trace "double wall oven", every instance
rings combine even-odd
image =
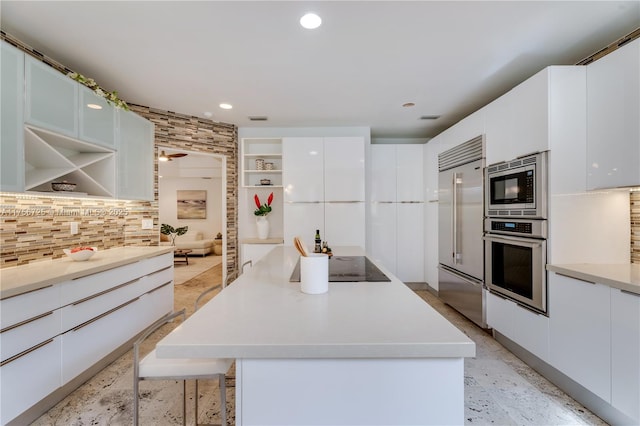
[[[484,227],[485,257],[485,284],[492,293],[511,299],[523,306],[536,312],[547,314],[546,254],[547,250],[547,152],[542,152],[487,167],[485,187],[485,223]]]

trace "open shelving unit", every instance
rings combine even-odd
[[[242,140],[242,187],[282,187],[282,140],[278,138],[248,138]],[[273,163],[273,170],[264,170],[257,170],[256,161],[261,159],[266,163]],[[263,179],[267,179],[271,180],[271,185],[263,185],[259,182]]]
[[[65,194],[76,196],[83,195],[101,197],[113,197],[115,193],[115,151],[99,146],[31,126],[26,126],[24,131],[25,187],[25,191]],[[53,191],[51,183],[64,181],[77,184],[74,192]]]

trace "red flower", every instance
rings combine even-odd
[[[257,207],[258,208],[260,208],[261,204],[260,203],[259,198],[257,194],[254,195],[254,200]]]
[[[273,200],[273,191],[269,196],[267,201],[267,205],[270,206]]]

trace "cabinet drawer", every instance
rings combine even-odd
[[[61,330],[65,332],[86,322],[108,311],[121,305],[146,293],[163,284],[172,282],[173,278],[173,271],[170,267],[151,274],[126,282],[105,291],[88,297],[61,308]]]
[[[2,329],[0,332],[1,345],[0,346],[1,360],[4,361],[24,351],[58,335],[60,332],[60,310],[54,310],[10,327]]]
[[[0,424],[5,424],[31,407],[43,398],[57,389],[61,386],[61,375],[60,371],[61,359],[61,336],[44,342],[21,355],[0,364],[0,388],[3,392],[0,401]]]
[[[94,295],[108,290],[119,285],[126,283],[173,264],[171,253],[146,259],[99,273],[65,282],[61,284],[61,305],[64,306],[87,298]]]
[[[50,286],[41,289],[0,300],[0,329],[5,329],[11,326],[38,316],[44,313],[52,311],[60,307],[60,290],[58,286]]]
[[[85,323],[61,335],[62,339],[62,383],[65,384],[89,368],[124,343],[138,332],[135,319],[140,309],[139,299],[135,299],[120,306],[91,322]]]

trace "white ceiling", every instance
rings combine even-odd
[[[640,27],[640,0],[628,1],[373,1],[194,1],[105,1],[0,1],[1,29],[73,70],[95,79],[106,90],[117,90],[122,98],[129,102],[201,117],[205,111],[213,112],[213,120],[248,127],[371,126],[373,138],[424,138],[433,136],[548,65],[571,65]],[[297,20],[310,9],[322,16],[323,26],[312,31],[301,28]],[[247,116],[268,116],[268,122],[250,122]],[[234,109],[225,111],[217,107],[220,102],[233,103]],[[419,120],[422,115],[442,115],[435,121]],[[415,102],[413,109],[400,107],[404,102]]]

